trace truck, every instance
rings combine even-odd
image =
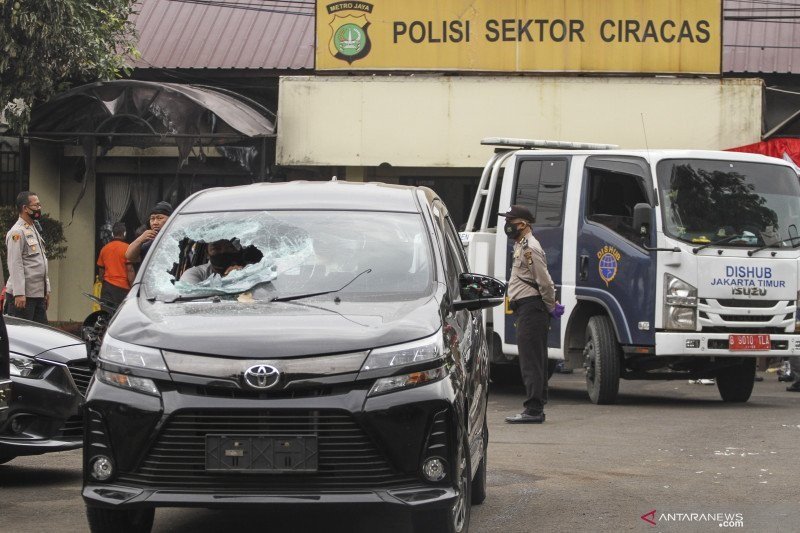
[[[529,208],[536,218],[531,230],[544,249],[559,301],[567,308],[563,316],[551,321],[548,342],[549,373],[561,359],[567,369],[585,369],[587,392],[593,404],[612,404],[617,400],[620,379],[639,380],[714,379],[723,402],[747,402],[753,390],[757,357],[786,357],[800,354],[800,324],[797,320],[800,205],[800,183],[791,165],[777,158],[733,152],[697,150],[620,150],[608,145],[489,137],[481,142],[495,148],[483,171],[462,239],[473,271],[509,280],[512,244],[502,230],[503,222],[499,215],[515,203]],[[517,365],[518,351],[514,316],[508,304],[483,312],[490,343],[491,370],[494,381],[504,380]]]

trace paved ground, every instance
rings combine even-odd
[[[588,403],[581,374],[553,376],[552,399],[544,426],[510,426],[503,423],[502,416],[518,411],[522,389],[493,387],[490,408],[489,494],[485,505],[473,508],[471,532],[482,532],[709,531],[727,529],[706,515],[720,513],[741,514],[742,526],[733,530],[762,532],[800,531],[800,408],[800,394],[787,393],[772,373],[756,386],[753,399],[746,405],[730,405],[720,402],[715,386],[691,385],[684,382],[622,382],[619,405],[599,407]],[[20,458],[0,467],[0,531],[23,533],[87,531],[80,496],[80,451],[30,458]],[[257,511],[239,512],[170,509],[157,511],[154,532],[287,532],[344,530],[360,517],[274,516]],[[399,524],[386,524],[373,517],[365,523],[367,531],[401,531]],[[657,526],[651,526],[639,517],[653,510]]]

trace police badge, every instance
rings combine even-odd
[[[361,2],[340,2],[327,6],[328,12],[335,17],[328,23],[332,30],[331,39],[329,43],[329,50],[335,58],[346,61],[350,64],[367,56],[372,48],[368,32],[369,22],[365,15],[372,12],[373,5]],[[344,15],[339,14],[340,11],[363,11],[365,14],[348,13]]]

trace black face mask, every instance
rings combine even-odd
[[[507,221],[504,226],[504,230],[507,236],[515,241],[521,233],[521,230],[514,223]]]
[[[29,212],[29,216],[30,216],[32,220],[37,220],[41,218],[41,210],[34,210],[30,209]]]
[[[222,271],[233,265],[241,265],[241,252],[226,252],[214,255],[209,258],[211,264],[214,269]]]

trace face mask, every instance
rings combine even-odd
[[[516,240],[520,236],[521,231],[514,223],[507,221],[504,226],[504,230],[507,236],[512,239]]]
[[[224,271],[229,267],[236,264],[240,264],[241,260],[241,252],[227,252],[225,253],[221,253],[211,256],[209,260],[214,269]]]
[[[29,209],[29,215],[33,220],[37,220],[41,218],[41,210],[35,210]]]

